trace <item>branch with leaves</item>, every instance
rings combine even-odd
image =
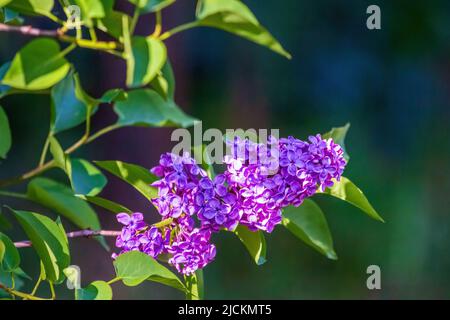
[[[108,1],[0,0],[0,34],[28,36],[33,39],[24,46],[11,54],[11,59],[0,66],[0,99],[14,94],[45,94],[50,96],[50,125],[40,155],[36,155],[36,166],[17,176],[0,180],[0,197],[35,202],[62,217],[54,220],[43,214],[12,208],[8,210],[30,239],[14,243],[5,233],[0,232],[0,293],[12,298],[46,300],[35,294],[42,281],[49,283],[51,300],[56,298],[54,286],[66,279],[72,283],[76,282],[78,271],[71,266],[71,256],[68,238],[93,237],[107,249],[105,237],[116,236],[121,232],[102,230],[94,205],[116,214],[134,212],[124,206],[99,195],[108,182],[101,169],[124,181],[141,193],[149,202],[156,197],[158,190],[151,185],[157,178],[146,169],[134,164],[117,161],[92,161],[72,156],[75,151],[114,130],[128,126],[162,127],[191,127],[197,119],[185,113],[175,102],[175,79],[167,54],[166,41],[174,35],[198,27],[216,28],[233,34],[265,47],[286,58],[292,57],[258,20],[247,6],[239,0],[198,0],[194,20],[165,31],[163,15],[177,1],[173,0],[127,0],[134,5],[132,14],[118,10],[114,0]],[[73,291],[76,299],[111,299],[113,295],[111,285],[119,281],[128,286],[136,286],[145,281],[155,281],[182,291],[188,299],[201,299],[203,295],[203,276],[201,270],[182,279],[164,265],[168,260],[157,260],[141,252],[132,251],[119,255],[113,262],[116,276],[108,281],[99,280]],[[110,90],[96,98],[87,94],[76,70],[69,57],[78,53],[77,48],[94,50],[117,56],[126,61],[126,81],[121,87]],[[329,258],[336,259],[330,232],[323,212],[311,199],[301,206],[284,211],[282,224],[297,237]],[[376,220],[382,220],[358,187],[346,178],[342,180],[324,193],[351,203]],[[38,253],[41,272],[31,293],[21,292],[16,279],[30,279],[21,266],[19,248],[31,247]],[[266,243],[262,232],[251,232],[244,228],[238,228],[234,233],[245,246],[256,264],[262,264],[266,258]],[[0,105],[0,158],[6,159],[9,152],[14,150],[13,139],[6,110]],[[118,120],[92,134],[91,117],[105,105],[112,105]],[[60,134],[82,125],[85,129],[83,135],[70,146],[62,146],[58,139]],[[150,35],[136,35],[135,30],[140,18],[148,14],[155,15],[155,25]],[[29,15],[51,20],[57,27],[52,30],[39,29],[27,22]],[[61,170],[68,177],[69,185],[43,176],[50,169]],[[348,127],[336,128],[326,134],[342,146]],[[0,230],[6,230],[11,223],[0,212]],[[9,187],[26,184],[26,193],[13,192]],[[81,230],[67,233],[62,224],[69,224]],[[74,17],[69,5],[77,5],[81,16]],[[169,218],[152,226],[157,227],[172,223]]]

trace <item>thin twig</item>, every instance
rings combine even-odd
[[[103,230],[79,230],[81,231],[76,231],[67,233],[67,237],[70,238],[86,237],[101,236],[110,236],[112,237],[121,235],[121,231]],[[26,240],[26,241],[15,242],[14,244],[16,248],[23,248],[32,246],[32,245],[31,241]]]
[[[73,43],[80,47],[91,49],[104,50],[111,50],[122,49],[122,45],[120,43],[112,41],[96,41],[84,39],[78,39],[75,37],[69,36],[64,34],[64,29],[50,30],[46,30],[35,28],[29,25],[27,26],[13,26],[0,23],[0,32],[8,32],[17,33],[29,36],[38,37],[42,36],[55,38],[61,41],[66,42]]]
[[[82,230],[66,233],[67,238],[89,237],[100,236],[115,237],[120,235],[122,231],[108,230]],[[168,218],[151,225],[154,227],[163,228],[169,225],[173,222],[173,218]],[[32,246],[31,241],[26,240],[26,241],[14,242],[15,247],[20,248],[28,247]]]

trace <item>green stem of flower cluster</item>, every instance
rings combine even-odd
[[[180,25],[172,29],[165,32],[160,36],[159,37],[160,40],[163,41],[178,33],[192,28],[199,27],[200,25],[198,21],[193,21],[188,23]]]
[[[51,298],[49,298],[51,299],[38,297],[32,294],[28,294],[20,291],[15,290],[4,285],[0,283],[0,288],[9,294],[15,296],[25,299],[32,300],[55,300]]]

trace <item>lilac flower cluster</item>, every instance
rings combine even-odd
[[[116,247],[123,249],[119,254],[130,251],[141,251],[155,258],[160,254],[166,251],[165,246],[166,244],[159,229],[155,227],[150,227],[144,222],[142,213],[133,213],[131,216],[126,213],[119,213],[116,217],[119,222],[124,225],[120,234],[116,240]],[[113,254],[113,258],[117,258],[117,254]]]
[[[130,216],[126,214],[119,214],[117,218],[124,226],[116,244],[122,251],[139,250],[155,258],[162,254],[170,254],[169,263],[182,273],[188,275],[205,266],[215,258],[216,248],[211,242],[211,234],[223,229],[234,230],[239,223],[246,226],[253,231],[262,230],[270,233],[282,219],[281,213],[283,208],[291,205],[298,206],[307,198],[315,194],[318,189],[324,190],[333,185],[334,179],[340,179],[346,164],[342,148],[331,139],[324,140],[319,134],[304,141],[290,137],[277,140],[271,137],[266,144],[260,144],[236,138],[228,143],[232,153],[224,158],[226,171],[212,179],[187,153],[181,157],[170,153],[163,154],[158,165],[150,171],[161,179],[151,185],[158,188],[158,197],[151,200],[164,220],[171,219],[169,223],[160,228],[149,226],[143,222],[142,214],[136,213]]]

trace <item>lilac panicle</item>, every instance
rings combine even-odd
[[[319,135],[309,137],[306,142],[290,136],[279,140],[272,137],[264,144],[236,138],[228,143],[232,152],[223,159],[226,166],[225,172],[211,179],[189,154],[179,156],[169,153],[162,154],[158,165],[150,171],[161,179],[151,184],[158,189],[158,195],[152,202],[163,219],[172,219],[170,224],[160,229],[146,224],[141,213],[127,214],[118,214],[117,219],[123,226],[121,235],[117,237],[116,246],[121,249],[121,253],[133,250],[138,250],[156,258],[163,253],[171,254],[169,261],[181,274],[189,275],[204,267],[213,260],[216,254],[216,248],[211,242],[211,234],[222,229],[234,230],[239,223],[246,226],[252,231],[262,230],[270,233],[282,219],[282,209],[288,206],[300,206],[306,198],[313,196],[319,190],[323,191],[339,180],[346,166],[342,148],[331,139],[324,139]]]

